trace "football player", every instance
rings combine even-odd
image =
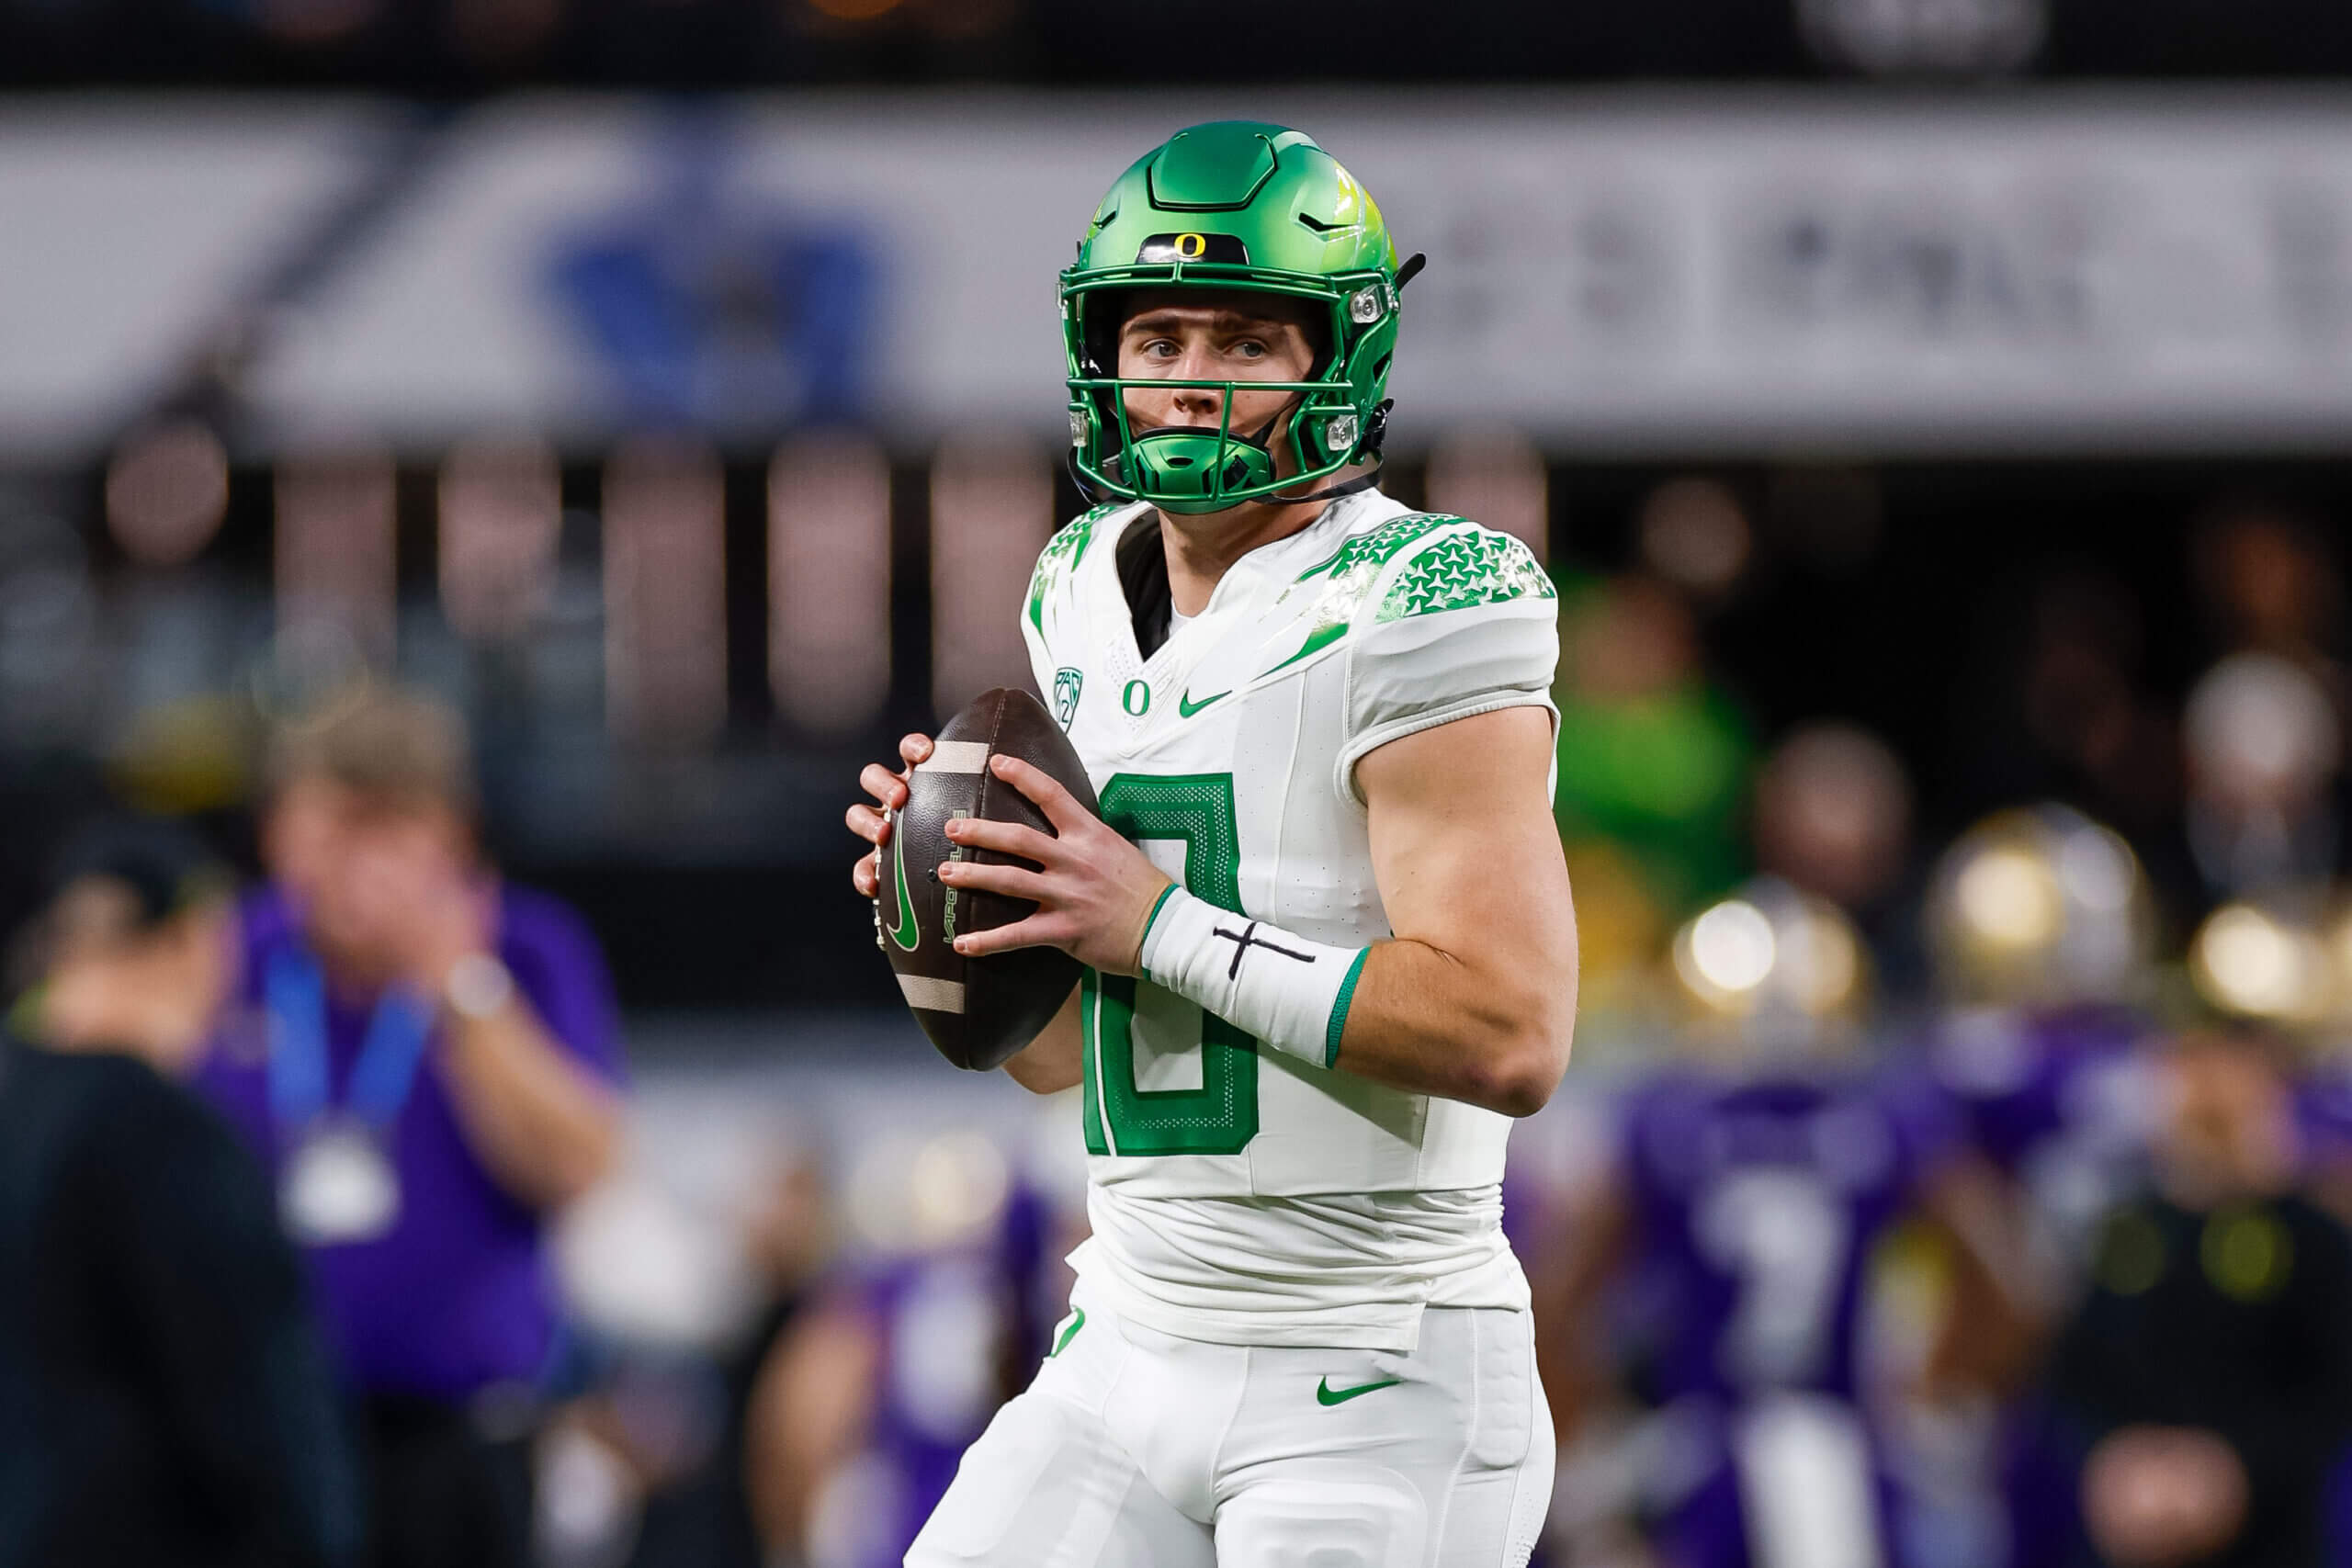
[[[1091,1237],[1072,1258],[1080,1279],[1042,1371],[978,1439],[907,1560],[914,1565],[1521,1565],[1541,1526],[1554,1469],[1551,1422],[1534,1368],[1526,1280],[1501,1231],[1499,1185],[1510,1120],[1543,1106],[1566,1069],[1577,986],[1567,874],[1550,811],[1557,600],[1544,570],[1519,541],[1461,518],[1413,513],[1375,488],[1401,286],[1409,278],[1371,196],[1307,135],[1274,125],[1231,121],[1189,128],[1132,165],[1101,202],[1060,284],[1075,468],[1111,498],[1048,543],[1019,614],[1035,672],[1097,786],[1100,820],[1037,770],[1001,756],[986,764],[1043,809],[1057,836],[967,818],[949,827],[955,842],[1032,860],[1039,871],[957,860],[936,868],[943,882],[1035,901],[1033,917],[956,941],[971,956],[1047,943],[1080,958],[1085,976],[1057,1020],[1009,1068],[1033,1090],[1082,1085]],[[903,777],[875,764],[850,826],[880,847]],[[912,768],[957,763],[913,735],[901,750]],[[872,897],[879,856],[863,856],[855,883]]]

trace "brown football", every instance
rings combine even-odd
[[[1091,813],[1099,807],[1080,756],[1043,705],[1026,692],[998,687],[975,699],[938,732],[933,755],[914,771],[883,857],[875,906],[877,941],[897,975],[903,996],[935,1047],[953,1066],[972,1070],[991,1070],[1029,1044],[1052,1019],[1080,977],[1079,962],[1057,949],[1035,946],[969,960],[953,950],[954,936],[1012,923],[1035,911],[1034,902],[946,886],[935,874],[942,862],[968,855],[979,863],[1035,864],[1015,857],[954,845],[944,836],[944,823],[960,815],[1025,825],[1053,834],[1042,812],[1019,791],[989,772],[988,758],[1001,752],[1027,761],[1061,784]]]

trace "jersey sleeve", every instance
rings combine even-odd
[[[1551,580],[1525,546],[1507,534],[1465,525],[1435,535],[1392,566],[1360,612],[1349,637],[1345,734],[1334,780],[1344,798],[1362,805],[1353,770],[1362,757],[1381,745],[1447,722],[1511,706],[1542,706],[1558,722],[1551,691],[1558,659],[1557,595]]]

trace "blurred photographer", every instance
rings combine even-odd
[[[605,1174],[620,1137],[619,1050],[610,985],[594,939],[560,904],[500,883],[480,852],[470,759],[458,719],[432,702],[368,688],[278,737],[262,843],[272,883],[242,906],[230,1013],[194,1081],[237,1124],[271,1170],[286,1224],[308,1254],[331,1341],[361,1402],[374,1524],[372,1562],[385,1568],[519,1564],[526,1560],[530,1503],[528,1443],[541,1390],[560,1346],[558,1306],[543,1245],[549,1217]]]
[[[2327,1475],[2352,1428],[2352,1236],[2294,1190],[2299,1154],[2288,1084],[2263,1042],[2244,1033],[2195,1033],[2173,1043],[2164,1060],[2168,1113],[2157,1144],[2154,1190],[2110,1213],[2095,1256],[2091,1286],[2053,1350],[2049,1391],[2055,1415],[2081,1459],[2080,1502],[2093,1560],[2122,1568],[2288,1568],[2322,1562],[2322,1500]]]
[[[184,1059],[210,1022],[205,989],[227,919],[229,880],[200,847],[161,828],[125,825],[85,837],[70,849],[50,904],[17,953],[32,979],[0,1041],[0,1568],[170,1564],[322,1568],[356,1562],[361,1517],[331,1376],[266,1182],[228,1130],[193,1098],[141,1063]]]

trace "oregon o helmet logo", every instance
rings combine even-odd
[[[1205,235],[1196,232],[1188,232],[1178,235],[1175,243],[1178,254],[1185,260],[1200,259],[1206,253],[1207,243]]]
[[[1148,709],[1151,694],[1149,685],[1142,679],[1135,679],[1126,683],[1122,695],[1122,706],[1130,716],[1142,716]]]

